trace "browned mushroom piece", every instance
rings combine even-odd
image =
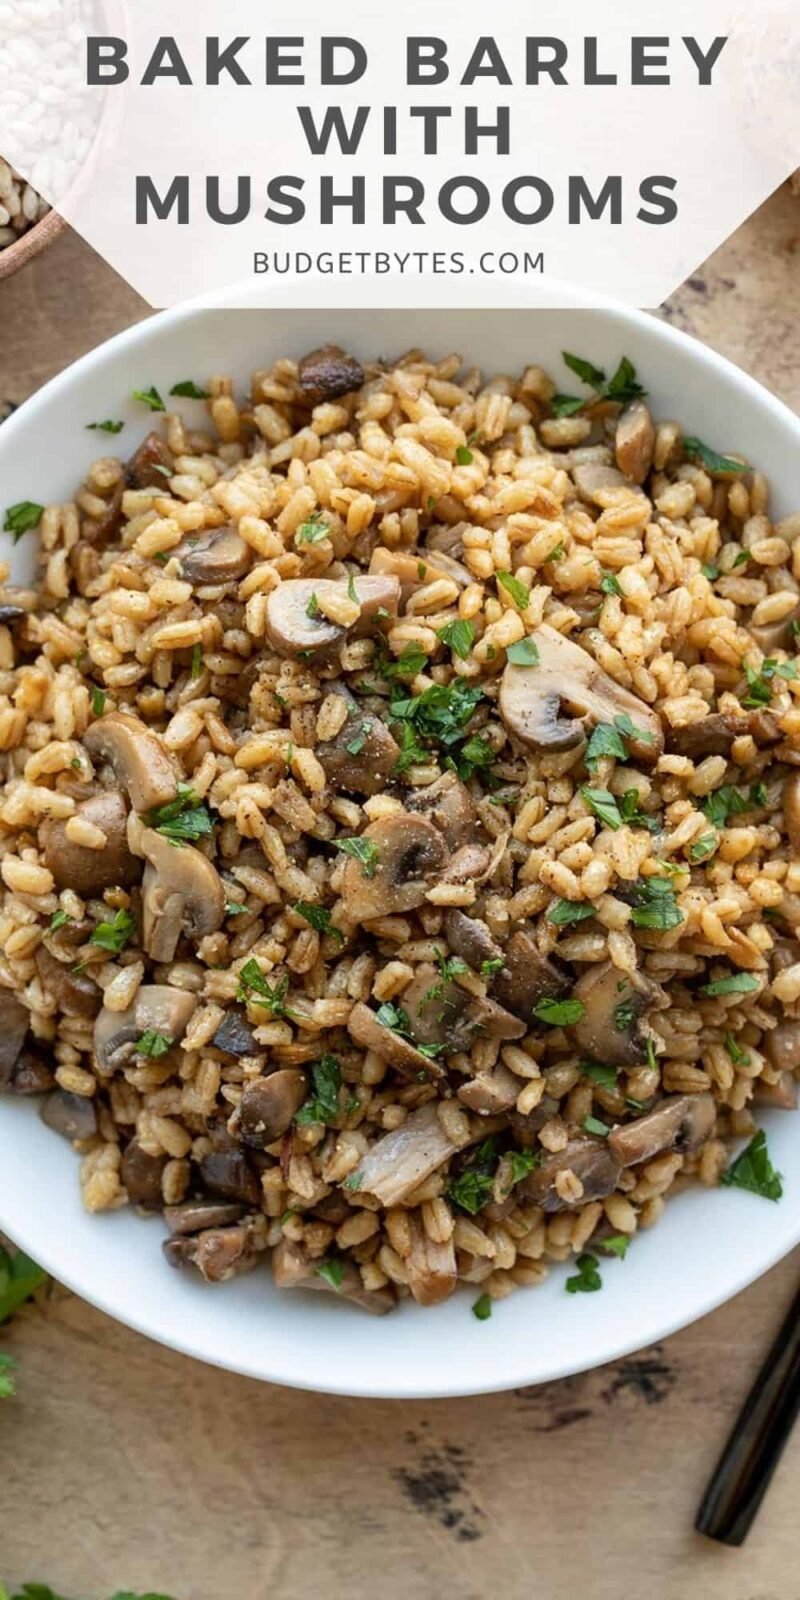
[[[555,754],[581,746],[591,730],[600,723],[613,723],[617,716],[628,715],[636,731],[625,738],[632,757],[650,765],[656,762],[664,746],[660,719],[649,706],[609,676],[586,650],[544,623],[531,636],[538,650],[538,665],[525,666],[507,662],[501,682],[499,701],[500,714],[508,731],[527,747]]]
[[[11,1088],[15,1067],[25,1042],[30,1022],[30,1012],[8,989],[0,988],[0,1091]]]
[[[343,700],[347,711],[346,719],[335,738],[316,745],[315,753],[324,769],[328,781],[335,790],[370,796],[383,791],[399,757],[399,748],[382,719],[374,713],[365,711],[341,680],[326,685],[327,693],[334,693]]]
[[[664,1008],[668,1001],[661,987],[641,973],[623,974],[609,962],[588,967],[574,987],[573,995],[584,1007],[583,1016],[569,1029],[583,1055],[613,1065],[631,1067],[641,1065],[648,1059],[648,1042],[653,1036],[647,1025],[647,1012]]]
[[[173,1267],[195,1266],[207,1283],[224,1282],[250,1271],[258,1262],[258,1253],[253,1244],[252,1227],[247,1221],[224,1227],[213,1227],[203,1231],[184,1236],[177,1235],[165,1241],[162,1247],[167,1260]]]
[[[410,1242],[410,1249],[403,1262],[407,1275],[408,1286],[415,1301],[422,1306],[430,1306],[443,1302],[454,1292],[457,1280],[457,1265],[453,1238],[443,1242],[435,1242],[428,1236],[418,1214],[410,1213],[407,1218]]]
[[[122,508],[123,496],[125,487],[124,480],[120,479],[114,487],[105,508],[99,516],[81,520],[81,546],[84,550],[86,546],[103,548],[118,534],[124,520]],[[74,549],[70,554],[74,556]]]
[[[421,816],[402,811],[379,819],[368,826],[360,836],[369,858],[365,861],[349,855],[342,879],[341,895],[347,918],[355,924],[392,914],[403,914],[423,904],[428,888],[445,866],[447,850],[444,840],[433,824]]]
[[[309,1290],[333,1293],[374,1315],[382,1315],[392,1310],[395,1304],[394,1294],[387,1288],[369,1291],[365,1289],[357,1268],[351,1260],[337,1259],[337,1272],[326,1274],[319,1270],[326,1265],[324,1261],[312,1259],[299,1244],[284,1238],[274,1248],[271,1259],[274,1281],[279,1290]]]
[[[19,1096],[30,1097],[41,1095],[54,1088],[56,1082],[52,1066],[38,1050],[32,1046],[24,1046],[19,1055],[13,1069],[11,1083],[7,1086],[11,1093]],[[0,1080],[0,1093],[4,1086]]]
[[[608,492],[625,488],[630,492],[642,493],[619,468],[598,462],[587,462],[574,465],[572,469],[572,476],[580,498],[588,503],[603,506]]]
[[[196,941],[219,929],[225,917],[225,896],[221,880],[215,867],[200,850],[190,845],[175,846],[168,838],[153,829],[143,828],[139,836],[138,848],[147,861],[143,882],[143,941],[146,952],[155,961],[162,963],[173,959],[181,933]]]
[[[240,1220],[242,1213],[242,1207],[239,1203],[207,1200],[190,1200],[164,1208],[164,1218],[173,1235],[182,1236],[198,1233],[205,1230],[225,1227]]]
[[[138,718],[126,712],[111,712],[90,725],[84,735],[83,744],[92,757],[108,764],[117,779],[127,791],[134,810],[141,813],[169,804],[177,798],[177,780],[170,761],[157,735]]]
[[[0,602],[0,625],[12,628],[29,614],[25,608],[13,604]]]
[[[107,888],[131,886],[141,877],[141,863],[131,854],[127,839],[127,809],[122,795],[116,790],[104,790],[80,802],[75,809],[77,818],[101,829],[106,836],[106,844],[98,850],[74,843],[68,836],[66,822],[59,819],[48,819],[41,824],[39,835],[45,862],[59,888],[68,888],[84,898],[99,895]]]
[[[97,1017],[94,1030],[94,1049],[98,1070],[106,1076],[126,1066],[136,1054],[136,1045],[145,1034],[156,1034],[167,1041],[167,1048],[180,1043],[197,1006],[197,995],[168,985],[144,984],[138,991],[134,1003],[123,1012],[113,1011],[104,1006]]]
[[[253,550],[233,527],[226,526],[187,536],[168,553],[180,560],[182,577],[194,587],[223,585],[240,579],[248,572],[253,560]]]
[[[454,851],[474,841],[477,827],[477,814],[473,800],[468,790],[455,773],[445,772],[431,784],[411,791],[405,801],[408,810],[426,816],[442,835],[449,850]]]
[[[771,1066],[782,1072],[791,1072],[800,1066],[800,1020],[786,1018],[765,1034],[762,1041],[762,1048]]]
[[[245,1151],[233,1148],[212,1151],[203,1156],[199,1164],[199,1172],[202,1183],[212,1194],[253,1207],[260,1206],[262,1194],[259,1178]]]
[[[267,595],[265,621],[267,638],[273,649],[281,656],[294,657],[329,648],[348,636],[359,637],[369,632],[375,621],[397,616],[399,593],[398,579],[390,576],[358,576],[350,580],[320,579],[286,579]],[[330,620],[325,613],[324,603],[354,599],[361,607],[358,616],[347,626]]]
[[[529,1023],[536,1004],[542,999],[563,995],[568,988],[569,978],[562,966],[552,958],[542,954],[533,936],[525,930],[519,930],[510,937],[504,953],[504,966],[493,980],[492,992],[498,1001],[510,1011]]]
[[[507,1113],[513,1109],[523,1085],[508,1069],[501,1064],[476,1076],[462,1085],[457,1092],[457,1098],[471,1111],[484,1116],[493,1116]]]
[[[764,708],[745,714],[711,713],[699,721],[667,731],[667,749],[695,760],[710,755],[729,755],[736,739],[750,734],[761,747],[778,741],[781,735],[777,722]]]
[[[561,1174],[572,1173],[582,1185],[582,1195],[573,1203],[582,1205],[588,1202],[604,1198],[614,1190],[621,1170],[605,1139],[577,1138],[572,1140],[559,1152],[548,1155],[516,1186],[516,1193],[538,1205],[548,1214],[570,1208],[570,1202],[563,1199],[556,1186],[556,1181]]]
[[[244,1144],[255,1149],[264,1149],[286,1131],[307,1095],[308,1082],[306,1074],[299,1069],[286,1068],[275,1071],[268,1076],[250,1080],[245,1086],[239,1106],[239,1131]]]
[[[401,602],[404,606],[412,594],[423,585],[442,577],[450,577],[463,588],[474,581],[471,573],[463,564],[442,552],[427,550],[390,550],[378,545],[373,551],[370,560],[369,574],[395,575],[399,583]]]
[[[712,1094],[701,1093],[696,1095],[683,1095],[664,1098],[652,1111],[630,1123],[613,1128],[606,1141],[612,1154],[622,1167],[637,1165],[650,1160],[661,1152],[672,1149],[682,1152],[691,1152],[697,1149],[712,1135],[716,1118],[716,1107]]]
[[[360,1001],[352,1009],[347,1025],[351,1038],[365,1049],[371,1050],[410,1081],[420,1081],[442,1078],[444,1069],[437,1061],[418,1050],[410,1040],[378,1020],[377,1014]]]
[[[639,486],[644,482],[652,466],[655,443],[655,429],[651,412],[645,401],[637,397],[626,405],[619,418],[615,436],[615,457],[617,466],[627,479]]]
[[[795,855],[800,855],[800,770],[793,770],[788,775],[783,783],[782,802],[785,824],[792,849]]]
[[[45,1097],[40,1110],[41,1120],[50,1128],[71,1141],[80,1141],[91,1138],[97,1132],[97,1114],[94,1100],[57,1088]]]
[[[427,962],[418,967],[414,978],[403,994],[402,1001],[409,1018],[409,1028],[418,1044],[442,1046],[446,1054],[469,1049],[477,1036],[507,1041],[522,1037],[526,1030],[524,1024],[495,1002],[472,994],[451,979],[443,979],[437,968]]]
[[[356,358],[346,353],[338,346],[331,343],[307,353],[298,363],[298,378],[303,397],[309,405],[313,407],[359,389],[364,381],[364,369]]]
[[[387,1208],[400,1203],[458,1151],[464,1145],[453,1141],[440,1121],[434,1104],[429,1103],[409,1113],[400,1127],[380,1137],[363,1156],[350,1181],[357,1184],[359,1196],[369,1194]]]
[[[172,454],[166,443],[156,432],[152,431],[145,438],[127,464],[126,471],[126,481],[129,487],[134,489],[157,488],[164,493],[168,493],[168,480],[175,470]]]
[[[782,1110],[796,1110],[798,1103],[798,1084],[791,1070],[783,1071],[775,1084],[766,1083],[763,1079],[757,1080],[754,1088],[753,1103]]]
[[[760,624],[748,623],[748,631],[766,658],[772,656],[780,649],[793,654],[796,649],[796,626],[800,618],[800,598],[796,607],[779,621]]]
[[[470,968],[479,973],[486,964],[504,961],[504,951],[494,940],[485,924],[480,919],[469,916],[459,909],[454,908],[446,912],[444,924],[445,937],[450,951],[465,961]]]
[[[152,1154],[135,1137],[127,1145],[122,1157],[120,1169],[120,1178],[132,1204],[149,1209],[160,1208],[163,1202],[162,1187],[162,1177],[168,1158],[165,1154]]]
[[[34,956],[42,987],[66,1016],[95,1017],[102,1006],[102,992],[96,982],[86,973],[75,970],[74,957],[70,956],[66,962],[62,962],[44,946],[40,944]]]
[[[231,1007],[225,1013],[210,1042],[218,1049],[234,1057],[250,1056],[258,1053],[259,1049],[252,1026],[247,1019],[245,1011],[239,1007]]]
[[[532,1149],[539,1150],[538,1134],[541,1129],[559,1110],[559,1101],[546,1092],[538,1104],[531,1112],[523,1113],[513,1110],[508,1113],[508,1125],[513,1134],[516,1145],[523,1149]]]

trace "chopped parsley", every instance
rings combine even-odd
[[[317,1264],[315,1268],[316,1273],[326,1281],[335,1291],[339,1291],[343,1282],[345,1269],[342,1261],[335,1259],[327,1259]]]
[[[459,618],[447,624],[437,631],[437,637],[461,659],[466,659],[469,655],[474,639],[474,629],[472,623],[468,620]]]
[[[714,854],[718,846],[718,841],[715,834],[704,834],[690,846],[689,857],[690,861],[695,864],[704,861]]]
[[[406,1010],[401,1006],[397,1006],[392,1002],[383,1002],[376,1012],[376,1019],[381,1025],[402,1036],[411,1038],[410,1025],[410,1019]]]
[[[359,595],[356,589],[354,576],[352,573],[348,576],[347,591],[347,597],[355,604],[360,605]]]
[[[712,824],[717,828],[725,827],[728,817],[748,811],[751,803],[748,797],[732,785],[724,785],[701,799],[699,803],[701,809]]]
[[[595,1292],[602,1288],[602,1279],[599,1271],[597,1258],[593,1254],[585,1253],[576,1258],[577,1273],[567,1278],[565,1286],[567,1292],[573,1294]]]
[[[591,903],[578,901],[574,902],[560,898],[552,902],[547,912],[547,921],[556,926],[563,926],[582,921],[596,914],[595,908]]]
[[[764,1130],[758,1130],[748,1145],[722,1175],[720,1181],[722,1185],[738,1187],[757,1194],[772,1201],[779,1201],[783,1195],[782,1176],[774,1168],[769,1156]]]
[[[374,878],[379,861],[379,851],[374,842],[361,836],[356,836],[337,840],[337,848],[357,860],[361,864],[365,878]]]
[[[240,902],[235,902],[230,900],[226,900],[225,905],[225,914],[227,918],[236,917],[242,914],[246,913],[247,909],[246,905]]]
[[[545,559],[547,563],[557,562],[563,559],[565,552],[563,541],[559,541],[553,548]]]
[[[508,646],[506,650],[506,659],[516,666],[535,668],[540,664],[539,650],[536,641],[531,635]]]
[[[359,725],[357,730],[345,746],[347,753],[354,755],[360,754],[364,747],[368,736],[372,731],[372,723],[369,721],[364,721]]]
[[[447,753],[446,764],[450,765],[463,777],[468,777],[476,767],[489,765],[494,757],[486,740],[469,739],[461,750],[456,749],[464,740],[467,727],[483,694],[481,687],[468,684],[463,678],[455,678],[447,685],[433,684],[419,695],[409,698],[393,698],[390,703],[390,718],[393,723],[411,724],[416,744],[423,740],[442,746]],[[421,753],[411,756],[412,743],[408,735],[401,735],[401,745],[406,765],[425,756],[425,750],[420,745]]]
[[[614,400],[622,404],[636,397],[643,396],[647,391],[637,382],[635,366],[626,356],[622,357],[616,370],[610,379],[606,380],[606,372],[585,359],[563,350],[562,355],[566,366],[583,382],[595,391],[596,397]],[[551,401],[551,408],[557,417],[573,415],[588,402],[580,397],[557,393]]]
[[[472,1313],[475,1318],[480,1321],[488,1320],[492,1314],[492,1302],[488,1293],[484,1291],[472,1305]]]
[[[313,1093],[306,1101],[297,1114],[295,1121],[298,1126],[306,1126],[318,1123],[329,1125],[339,1116],[339,1097],[341,1086],[341,1074],[338,1059],[331,1054],[325,1053],[320,1060],[312,1065],[311,1070],[313,1085]]]
[[[474,459],[472,451],[466,446],[457,446],[455,453],[456,462],[460,465],[469,465]]]
[[[480,969],[480,975],[485,978],[489,979],[502,969],[505,963],[503,957],[497,957],[488,959],[481,962]]]
[[[733,1065],[749,1066],[751,1058],[749,1052],[741,1049],[734,1037],[730,1032],[726,1032],[724,1038],[724,1043],[726,1051]]]
[[[404,722],[397,725],[396,739],[399,745],[400,753],[393,769],[398,774],[407,771],[410,766],[425,762],[430,752],[418,742],[412,723]]]
[[[630,1235],[618,1234],[609,1237],[599,1242],[602,1249],[616,1256],[620,1259],[624,1260],[631,1243],[631,1239]]]
[[[123,429],[125,425],[123,421],[104,420],[86,425],[87,431],[102,431],[112,435],[118,435]]]
[[[5,1352],[0,1351],[0,1399],[6,1399],[12,1397],[16,1392],[15,1380],[13,1375],[17,1364],[15,1359]],[[0,1585],[0,1600],[8,1600],[7,1593]]]
[[[653,743],[653,736],[645,729],[634,724],[628,713],[621,713],[614,718],[613,723],[600,723],[593,729],[586,752],[585,761],[590,770],[602,757],[611,756],[623,763],[629,759],[628,742],[632,739],[648,745]]]
[[[72,920],[66,911],[59,909],[53,915],[48,926],[48,932],[52,933],[57,931]]]
[[[190,398],[198,400],[206,400],[212,397],[209,391],[201,388],[191,380],[183,380],[173,385],[169,392],[171,396]]]
[[[594,1116],[590,1115],[585,1118],[582,1125],[584,1130],[590,1134],[603,1137],[607,1137],[610,1131],[609,1125]]]
[[[355,1170],[343,1180],[342,1187],[350,1192],[355,1192],[359,1190],[363,1182],[363,1172]]]
[[[719,577],[719,569],[716,563],[703,562],[701,565],[701,571],[708,581],[713,582]]]
[[[246,1002],[254,999],[256,1004],[265,1006],[275,1018],[290,1017],[292,1014],[285,1004],[289,983],[288,976],[284,975],[275,985],[271,985],[254,958],[249,958],[240,971],[237,993],[237,1001]]]
[[[702,987],[701,992],[711,997],[736,993],[751,993],[759,988],[759,981],[753,974],[745,972],[738,972],[711,982]]]
[[[153,1059],[160,1058],[168,1052],[173,1043],[173,1037],[154,1030],[146,1030],[137,1041],[134,1047],[136,1054]]]
[[[711,474],[727,476],[749,472],[748,465],[732,458],[720,454],[696,437],[690,436],[683,440],[684,454],[690,459],[699,461]]]
[[[490,768],[495,758],[495,752],[487,739],[479,734],[467,739],[451,762],[449,757],[446,765],[452,765],[461,779],[467,781],[478,768]]]
[[[151,386],[149,389],[134,391],[132,398],[137,401],[144,404],[153,412],[166,412],[166,407],[163,400],[155,386]]]
[[[26,533],[37,527],[44,512],[44,506],[28,501],[22,501],[6,509],[3,530],[12,534],[14,545]]]
[[[325,908],[316,904],[299,901],[294,904],[293,908],[308,924],[312,929],[321,934],[330,934],[336,937],[341,941],[344,937],[340,931],[331,924],[331,913]]]
[[[569,999],[559,1000],[551,997],[540,999],[533,1008],[533,1016],[549,1026],[557,1027],[573,1025],[579,1021],[584,1014],[585,1008],[584,1003],[577,999]]]
[[[295,544],[313,545],[328,537],[330,530],[329,525],[323,518],[321,512],[315,512],[310,518],[301,524],[295,535]]]
[[[684,914],[677,905],[673,888],[668,878],[651,877],[637,882],[631,892],[633,907],[631,919],[634,926],[660,931],[665,931],[679,926],[684,920]]]
[[[621,1000],[614,1009],[614,1021],[616,1032],[625,1033],[630,1031],[636,1019],[637,1013],[637,1007],[633,1000]]]
[[[306,614],[309,619],[313,619],[319,614],[319,604],[316,592],[312,592],[311,596],[306,607]]]
[[[106,692],[102,689],[96,686],[92,688],[91,697],[91,708],[93,715],[99,717],[104,714],[106,699]]]
[[[379,664],[378,669],[382,677],[387,680],[416,676],[427,666],[428,656],[419,645],[409,644],[404,648],[399,657],[394,660],[386,659]]]
[[[177,796],[175,800],[148,813],[145,819],[148,826],[152,828],[177,845],[209,835],[213,832],[213,823],[207,808],[200,802],[191,786],[179,783]]]
[[[778,662],[776,658],[767,658],[758,671],[746,664],[744,669],[749,691],[742,699],[742,706],[753,708],[768,704],[771,700],[773,680],[778,677],[790,682],[797,679],[799,670],[796,662]]]
[[[608,1065],[591,1060],[581,1060],[579,1064],[581,1072],[609,1092],[616,1090],[619,1069],[612,1065]]]
[[[91,933],[90,943],[113,954],[119,954],[125,947],[135,930],[135,920],[128,910],[120,909],[111,922],[100,922]]]
[[[603,572],[601,577],[600,586],[601,591],[607,595],[614,595],[622,597],[623,592],[616,576],[610,572]]]
[[[530,602],[530,591],[527,585],[517,578],[510,571],[498,571],[496,575],[497,581],[508,593],[516,606],[523,611],[527,608]]]
[[[607,826],[615,831],[622,826],[622,819],[616,798],[606,789],[582,786],[580,792],[585,802],[594,815]]]
[[[448,1186],[447,1195],[457,1207],[471,1215],[476,1215],[488,1201],[492,1190],[497,1159],[495,1138],[489,1137],[479,1146],[471,1162]]]
[[[540,1157],[535,1152],[528,1150],[518,1151],[514,1150],[510,1152],[511,1174],[511,1184],[513,1188],[531,1173]]]
[[[196,643],[192,649],[190,671],[190,679],[195,680],[201,676],[203,669],[202,649],[200,644]]]

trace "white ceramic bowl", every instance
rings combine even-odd
[[[655,1340],[708,1312],[763,1273],[800,1240],[800,1115],[774,1113],[764,1118],[775,1163],[785,1173],[785,1198],[777,1205],[734,1189],[689,1192],[671,1202],[659,1227],[637,1239],[625,1262],[603,1262],[603,1292],[589,1296],[565,1294],[563,1269],[555,1268],[545,1285],[498,1304],[487,1323],[473,1318],[469,1291],[430,1311],[406,1303],[390,1317],[373,1319],[328,1296],[276,1293],[265,1270],[216,1289],[169,1268],[161,1253],[162,1223],[125,1212],[90,1218],[80,1207],[76,1156],[68,1145],[39,1122],[35,1105],[0,1097],[0,1228],[74,1291],[117,1319],[187,1354],[251,1376],[302,1387],[366,1396],[428,1397],[476,1393],[551,1380],[610,1360]],[[0,509],[19,500],[67,500],[98,449],[119,447],[83,427],[95,419],[124,417],[128,424],[121,445],[127,454],[147,429],[150,418],[126,396],[153,383],[166,395],[174,381],[226,371],[244,386],[251,369],[287,352],[297,354],[331,339],[363,356],[398,353],[416,344],[441,357],[455,349],[490,373],[541,362],[567,386],[575,386],[559,360],[565,347],[611,370],[623,352],[634,361],[660,416],[679,417],[687,429],[722,450],[742,449],[772,479],[778,515],[800,507],[800,423],[784,406],[722,358],[658,320],[623,308],[573,309],[565,292],[562,309],[502,311],[295,311],[281,307],[226,312],[190,307],[157,316],[107,343],[54,380],[0,428]],[[11,552],[17,579],[31,578],[31,536]]]

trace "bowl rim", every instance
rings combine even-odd
[[[424,1376],[395,1374],[390,1384],[375,1363],[360,1378],[356,1373],[338,1381],[334,1373],[300,1375],[282,1368],[280,1357],[266,1351],[270,1372],[256,1355],[210,1353],[189,1320],[178,1333],[157,1331],[146,1315],[138,1316],[135,1296],[120,1310],[102,1281],[87,1289],[78,1272],[64,1271],[55,1248],[45,1247],[15,1222],[10,1228],[0,1212],[0,1227],[20,1248],[32,1254],[52,1276],[101,1312],[159,1344],[207,1364],[264,1382],[344,1396],[389,1399],[434,1399],[501,1392],[524,1383],[550,1382],[615,1361],[706,1316],[765,1274],[800,1242],[800,1207],[795,1221],[753,1265],[734,1266],[704,1293],[698,1290],[688,1310],[684,1306],[669,1317],[659,1314],[657,1328],[621,1325],[617,1338],[607,1336],[597,1355],[582,1353],[580,1361],[555,1349],[534,1378],[521,1378],[518,1370],[507,1376],[499,1358],[495,1375],[425,1381]],[[684,354],[794,434],[800,446],[800,417],[766,387],[702,341],[651,314],[599,296],[588,307],[581,291],[566,284],[557,285],[559,310],[607,315]],[[121,352],[158,338],[161,331],[220,308],[214,295],[206,295],[140,320],[80,357],[29,397],[2,426],[0,446],[13,442],[15,432],[32,421],[40,407],[67,391],[76,375],[86,375]],[[285,309],[302,314],[283,284],[265,305],[261,287],[246,285],[236,309],[270,312]],[[528,313],[553,309],[552,284],[542,305],[528,294],[502,309],[507,312]],[[380,308],[360,311],[365,320],[382,316]],[[476,314],[463,306],[452,308],[462,317]],[[418,307],[417,311],[430,313],[435,307]],[[334,319],[343,308],[331,308]]]

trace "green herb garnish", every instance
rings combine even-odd
[[[472,451],[466,446],[457,446],[455,453],[456,462],[460,465],[469,465],[474,459]]]
[[[725,476],[746,473],[749,469],[748,465],[726,456],[720,454],[694,436],[684,438],[683,442],[684,454],[690,459],[699,460],[706,469],[711,473]]]
[[[620,1259],[624,1260],[631,1242],[630,1235],[618,1234],[609,1237],[601,1241],[598,1241],[602,1249],[615,1255]]]
[[[751,1059],[749,1052],[741,1049],[738,1045],[734,1037],[730,1032],[726,1032],[724,1038],[725,1049],[730,1059],[734,1065],[748,1066]]]
[[[471,1215],[475,1215],[487,1202],[491,1194],[497,1161],[496,1140],[492,1136],[481,1143],[469,1165],[448,1186],[447,1194],[454,1204]]]
[[[632,739],[648,745],[653,743],[653,736],[645,729],[634,724],[627,712],[616,716],[612,723],[599,723],[594,729],[590,737],[585,756],[586,765],[591,770],[601,757],[612,756],[623,763],[629,759],[628,742]]]
[[[718,841],[715,834],[704,834],[690,846],[689,855],[690,861],[695,864],[704,861],[714,854],[718,846]]]
[[[769,1157],[764,1130],[758,1130],[748,1145],[721,1176],[720,1181],[722,1185],[739,1187],[773,1201],[781,1200],[783,1192],[781,1174],[775,1170]]]
[[[615,831],[622,826],[622,820],[616,799],[608,790],[604,789],[582,786],[580,790],[581,795],[593,814],[608,827]]]
[[[415,677],[424,669],[428,661],[426,653],[417,645],[409,644],[404,648],[399,657],[394,660],[386,659],[379,663],[378,669],[382,677],[389,681],[398,678]]]
[[[104,714],[106,699],[106,692],[102,689],[96,686],[92,688],[91,697],[91,708],[93,715],[99,717]]]
[[[151,811],[146,816],[147,826],[151,827],[177,845],[209,835],[213,832],[213,822],[205,805],[199,802],[194,790],[189,785],[179,784],[177,796],[175,800]]]
[[[336,1259],[328,1259],[317,1264],[315,1268],[316,1273],[326,1281],[334,1290],[339,1291],[343,1282],[345,1269],[343,1262]]]
[[[379,849],[372,841],[360,836],[340,839],[336,841],[337,849],[349,855],[360,862],[365,877],[374,878],[379,861]]]
[[[568,999],[560,1000],[552,998],[544,998],[537,1002],[533,1009],[533,1016],[549,1026],[557,1027],[573,1025],[579,1021],[584,1014],[585,1008],[584,1003],[577,999]]]
[[[517,578],[509,571],[498,571],[495,575],[498,583],[507,591],[516,606],[523,611],[527,608],[530,602],[530,591],[527,585]]]
[[[126,910],[122,909],[117,912],[112,922],[100,922],[91,933],[90,943],[113,954],[119,954],[125,947],[135,930],[135,922],[133,916]]]
[[[565,1286],[567,1292],[572,1294],[594,1292],[602,1289],[602,1279],[598,1269],[598,1260],[593,1254],[584,1253],[577,1258],[577,1274],[567,1278]]]
[[[302,1106],[295,1119],[296,1124],[301,1127],[319,1123],[327,1125],[335,1121],[340,1112],[339,1097],[341,1086],[341,1074],[338,1059],[331,1054],[325,1053],[320,1060],[312,1065],[311,1070],[313,1085],[313,1093]]]
[[[15,546],[23,535],[37,527],[44,512],[44,506],[28,501],[24,501],[7,508],[3,526],[4,531],[11,532]]]
[[[484,1292],[472,1305],[472,1313],[478,1321],[483,1321],[488,1320],[492,1314],[492,1302],[488,1293]]]
[[[248,911],[246,905],[240,902],[235,902],[230,900],[226,900],[225,905],[225,913],[226,917],[236,917]]]
[[[63,909],[59,909],[53,915],[48,926],[48,932],[52,933],[57,931],[72,920],[68,914]]]
[[[508,646],[506,650],[506,659],[516,666],[534,668],[540,665],[540,659],[538,647],[536,641],[531,635]]]
[[[744,669],[749,691],[741,702],[744,707],[753,708],[768,704],[771,699],[773,680],[778,677],[787,681],[792,681],[798,678],[798,667],[796,662],[778,662],[776,658],[767,658],[758,671],[746,664]]]
[[[4,1322],[47,1281],[47,1273],[20,1250],[13,1255],[0,1245],[0,1325]]]
[[[112,435],[118,435],[123,429],[125,425],[123,421],[118,421],[106,420],[104,421],[96,422],[86,425],[87,431],[102,431]]]
[[[472,647],[474,636],[474,629],[472,624],[469,620],[457,619],[437,630],[437,637],[461,659],[466,659],[469,655]]]
[[[759,988],[759,981],[753,974],[745,972],[738,972],[711,982],[703,986],[701,992],[711,997],[735,993],[751,993]]]
[[[623,592],[616,576],[610,572],[603,572],[600,583],[600,588],[603,593],[607,595],[615,595],[622,598]]]
[[[211,398],[210,391],[201,388],[191,380],[185,380],[175,384],[170,390],[170,395],[175,396],[203,400]]]
[[[562,898],[553,901],[548,910],[545,918],[555,926],[564,926],[584,920],[596,914],[595,908],[591,903],[578,901],[574,902]]]
[[[612,1092],[616,1089],[619,1069],[613,1065],[609,1065],[590,1060],[582,1060],[579,1064],[582,1073],[607,1091]]]
[[[293,908],[309,925],[313,929],[323,935],[330,934],[342,941],[344,937],[340,930],[334,927],[331,922],[331,913],[325,908],[316,904],[299,901],[294,904]]]
[[[295,543],[313,545],[328,537],[330,531],[329,524],[322,518],[322,513],[318,511],[300,525],[295,535]]]
[[[237,1001],[246,1002],[255,999],[256,1004],[263,1005],[276,1018],[291,1017],[292,1013],[285,1004],[289,983],[288,976],[284,975],[275,985],[270,984],[255,958],[250,958],[240,970],[237,994]]]
[[[152,1059],[156,1059],[168,1053],[173,1043],[173,1037],[154,1030],[146,1030],[140,1037],[134,1047],[136,1054]]]
[[[166,412],[166,407],[164,402],[155,386],[151,386],[148,390],[133,391],[133,399],[145,405],[153,412]]]
[[[504,960],[502,956],[497,958],[491,958],[481,962],[480,969],[480,975],[488,980],[504,967]]]
[[[630,892],[633,905],[631,920],[634,926],[661,931],[669,930],[680,925],[684,920],[684,914],[678,907],[670,881],[666,878],[651,877],[639,881]]]
[[[585,1118],[582,1125],[584,1129],[587,1133],[603,1137],[607,1137],[610,1131],[610,1127],[606,1123],[595,1117],[590,1115]]]

